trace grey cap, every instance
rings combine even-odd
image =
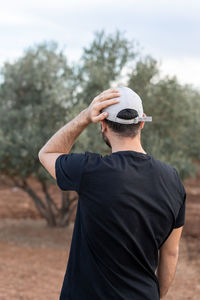
[[[150,116],[142,117],[143,113],[143,108],[142,101],[138,94],[133,91],[133,90],[129,88],[124,86],[119,86],[121,87],[115,88],[120,92],[120,96],[115,98],[120,100],[120,102],[111,105],[103,109],[102,112],[108,112],[109,114],[107,118],[105,118],[111,121],[123,124],[131,124],[135,123],[136,124],[141,121],[146,121],[151,122],[152,120],[152,116]],[[118,113],[122,110],[124,110],[125,109],[134,109],[136,112],[137,116],[132,119],[122,119],[117,117]]]

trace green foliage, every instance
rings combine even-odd
[[[68,66],[65,55],[58,49],[57,43],[44,43],[35,47],[28,49],[23,56],[14,63],[5,63],[2,72],[3,82],[0,89],[0,102],[1,106],[0,117],[0,145],[0,172],[11,177],[16,176],[20,178],[25,178],[33,174],[42,182],[51,178],[38,160],[38,152],[51,136],[61,127],[70,120],[84,108],[83,103],[75,104],[74,90],[76,81],[73,68]],[[86,147],[87,138],[84,132],[76,146],[76,152]]]
[[[92,97],[94,97],[105,89],[110,88],[112,82],[116,81],[121,74],[123,69],[129,61],[134,59],[136,55],[136,51],[134,49],[134,44],[126,39],[122,33],[118,31],[113,35],[110,34],[106,35],[104,30],[95,32],[95,37],[92,43],[88,48],[84,47],[83,50],[83,55],[82,55],[79,63],[81,66],[80,72],[81,80],[80,85],[81,83],[82,92],[78,96],[79,98],[84,99],[84,102],[88,104],[90,103]]]
[[[175,77],[172,78],[166,77],[160,80],[158,67],[156,61],[150,57],[146,57],[143,61],[139,61],[129,78],[128,86],[137,92],[142,97],[145,114],[152,116],[152,123],[146,123],[142,132],[142,143],[146,151],[157,158],[176,167],[179,171],[182,178],[186,178],[188,176],[193,174],[195,170],[195,165],[193,161],[200,158],[199,148],[200,144],[198,137],[198,129],[200,125],[199,114],[200,116],[200,96],[198,92],[193,91],[191,87],[180,85]]]

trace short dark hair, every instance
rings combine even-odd
[[[123,137],[129,137],[133,138],[138,134],[141,122],[141,121],[136,124],[122,124],[108,120],[109,119],[104,119],[104,120],[110,129],[114,132]],[[136,110],[132,109],[122,109],[117,115],[117,117],[123,119],[127,119],[125,120],[131,119],[137,116],[138,116],[138,114]]]

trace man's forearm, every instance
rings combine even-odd
[[[57,131],[47,142],[42,148],[40,151],[44,153],[69,153],[74,143],[77,138],[81,133],[91,122],[89,118],[87,108],[82,111],[73,119]]]
[[[160,298],[164,297],[166,295],[169,288],[175,276],[176,268],[178,260],[178,254],[176,255],[166,255],[163,257],[161,256],[159,260],[159,264],[157,270],[157,274],[156,274],[158,278],[160,289]]]

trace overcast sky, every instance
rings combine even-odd
[[[39,0],[7,0],[1,1],[0,12],[0,66],[6,60],[11,61],[23,54],[24,49],[30,46],[43,41],[54,40],[58,42],[61,47],[65,46],[65,51],[69,60],[74,61],[80,57],[83,46],[88,46],[93,39],[95,31],[105,29],[107,34],[113,33],[118,29],[124,32],[126,37],[131,40],[134,39],[138,41],[143,49],[143,54],[150,54],[161,63],[162,74],[177,75],[181,83],[189,83],[200,89],[200,1],[194,0],[101,0]]]

